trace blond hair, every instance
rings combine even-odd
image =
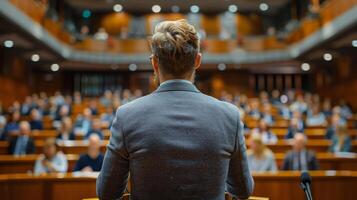
[[[175,77],[182,77],[187,75],[193,72],[194,70],[195,59],[199,51],[200,45],[199,39],[196,31],[194,27],[185,20],[179,20],[175,21],[165,21],[158,24],[155,28],[154,33],[151,39],[151,45],[152,53],[158,60],[159,66],[163,73],[171,75]]]

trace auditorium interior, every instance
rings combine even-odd
[[[306,198],[300,182],[301,171],[308,171],[312,178],[311,188],[314,198],[319,200],[356,199],[357,173],[357,66],[357,0],[170,0],[0,0],[0,198],[6,200],[36,199],[40,200],[75,199],[96,199],[96,179],[101,168],[104,154],[111,134],[110,129],[117,108],[136,99],[151,93],[157,88],[150,60],[150,37],[155,26],[162,21],[185,19],[194,26],[201,41],[202,63],[195,75],[195,85],[203,93],[238,106],[243,124],[249,166],[256,185],[251,199],[281,199],[298,200]],[[294,156],[297,149],[303,149],[306,153],[296,161]],[[228,193],[225,199],[233,199]],[[130,193],[131,184],[126,191]]]

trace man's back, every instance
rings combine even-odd
[[[154,93],[127,104],[118,109],[115,121],[113,122],[112,135],[103,168],[108,170],[103,170],[98,180],[98,196],[104,199],[111,199],[120,196],[125,186],[125,177],[129,170],[132,187],[131,196],[135,199],[170,199],[202,199],[223,200],[225,189],[241,198],[249,197],[253,187],[253,182],[248,169],[245,156],[245,148],[238,111],[236,107],[200,93],[191,83],[172,81],[163,85]]]

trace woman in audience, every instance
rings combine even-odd
[[[247,151],[247,157],[248,165],[251,171],[276,171],[277,169],[275,159],[273,152],[264,145],[260,134],[256,133],[252,134],[249,140],[249,145],[250,149],[248,150]]]
[[[312,110],[308,112],[308,116],[306,120],[307,127],[308,126],[325,126],[326,124],[326,120],[325,115],[321,112],[320,111],[319,105],[313,105],[311,109]]]
[[[338,126],[336,133],[332,138],[332,143],[329,149],[330,152],[335,152],[333,153],[340,152],[350,152],[351,150],[352,144],[351,139],[349,135],[348,130],[346,127],[347,126]]]
[[[271,132],[269,126],[264,119],[260,119],[259,121],[258,128],[256,128],[252,130],[252,134],[257,134],[261,135],[262,141],[265,144],[276,144],[278,139],[277,139],[276,135]]]
[[[332,113],[331,101],[329,99],[325,99],[322,104],[322,112],[325,116],[325,118],[327,118],[331,117]]]
[[[64,173],[67,172],[68,165],[66,157],[62,152],[58,151],[57,152],[57,147],[55,139],[51,138],[50,138],[45,141],[43,149],[43,154],[39,156],[35,164],[34,171],[35,174],[39,174],[52,173],[60,172]]]
[[[75,140],[75,135],[73,131],[72,121],[70,117],[64,117],[61,122],[61,126],[59,130],[59,133],[56,138],[59,140],[66,141],[71,140]]]

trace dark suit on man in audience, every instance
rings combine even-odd
[[[9,148],[8,150],[10,154],[17,155],[22,155],[31,154],[35,153],[35,145],[33,140],[29,135],[31,131],[29,123],[25,121],[22,121],[20,124],[20,129],[19,136],[15,137],[12,137],[9,142]]]
[[[305,135],[301,133],[297,133],[294,137],[293,144],[293,149],[286,154],[282,168],[284,170],[297,170],[301,171],[308,170],[317,170],[318,168],[318,163],[315,155],[316,154],[309,150],[308,151],[305,147],[306,143],[306,137]]]

